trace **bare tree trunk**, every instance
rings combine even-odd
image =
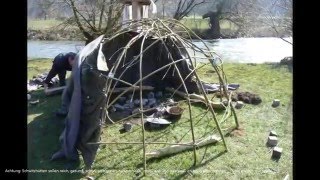
[[[112,21],[113,7],[114,0],[110,0],[110,4],[109,8],[108,13],[107,25],[105,31],[106,33],[108,30],[108,28],[109,30],[112,24]]]
[[[180,20],[184,17],[188,15],[195,7],[200,5],[206,3],[206,0],[179,0],[177,9],[176,10],[173,17],[175,19]]]
[[[118,28],[117,24],[121,16],[122,12],[120,6],[121,4],[114,0],[105,0],[99,1],[93,0],[89,2],[84,2],[88,4],[79,3],[81,4],[75,4],[79,1],[71,0],[63,0],[72,10],[74,16],[73,19],[73,23],[77,25],[80,31],[86,39],[86,44],[92,41],[97,37],[102,34],[108,33],[117,28]],[[110,3],[108,8],[106,8],[107,4],[105,3]],[[106,26],[103,22],[107,21]],[[70,24],[70,22],[66,22],[66,24]]]

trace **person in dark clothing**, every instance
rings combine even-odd
[[[76,54],[77,53],[70,52],[65,54],[61,53],[59,54],[54,58],[52,67],[47,76],[44,82],[44,86],[45,88],[50,87],[51,83],[50,84],[51,79],[57,75],[58,73],[59,81],[59,85],[61,86],[65,86],[66,84],[65,80],[66,76],[66,71],[70,71],[72,70],[72,66],[74,62]]]

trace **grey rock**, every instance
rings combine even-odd
[[[168,93],[166,93],[165,92],[164,97],[169,98],[171,98],[172,94]]]
[[[130,105],[129,104],[125,104],[122,106],[126,109],[129,109],[130,107]]]
[[[44,79],[45,79],[47,75],[42,74],[38,76],[39,78]]]
[[[155,96],[154,92],[149,92],[147,95],[148,100],[149,99],[153,99]]]
[[[140,101],[141,100],[137,99],[135,100],[134,101],[134,105],[136,106],[140,106]],[[148,99],[142,99],[142,103],[144,107],[148,102]]]
[[[134,108],[134,103],[132,102],[130,102],[129,105],[130,108]]]
[[[39,84],[43,82],[43,79],[39,78],[37,78],[33,81],[38,84]]]
[[[137,106],[141,105],[140,104],[140,100],[136,99],[134,101],[134,105]]]
[[[278,138],[275,136],[269,136],[268,139],[267,144],[270,146],[276,146],[278,142]]]
[[[137,108],[132,111],[132,115],[135,114],[139,115],[140,114],[136,114],[140,112],[139,109],[140,108]]]
[[[280,100],[278,99],[274,99],[272,105],[272,107],[278,107],[280,104]]]
[[[126,103],[126,97],[118,97],[120,98],[116,101],[120,104],[123,105]]]
[[[279,147],[274,147],[272,154],[272,158],[275,159],[280,159],[282,152],[283,149]]]
[[[109,110],[111,113],[116,112],[116,109],[113,104],[110,108],[110,110]]]
[[[150,99],[148,99],[148,106],[153,107],[156,105],[156,99],[154,98]]]
[[[143,106],[147,105],[147,104],[149,100],[147,99],[142,99],[142,102]]]
[[[156,91],[155,97],[158,98],[162,98],[163,96],[163,92],[162,91],[158,91],[157,93]]]
[[[114,106],[117,111],[123,111],[125,109],[124,106],[119,105],[121,104],[115,104]]]
[[[276,132],[274,131],[270,131],[269,136],[278,136]]]
[[[131,127],[134,126],[130,123],[125,123],[124,125],[123,123],[123,127],[127,133],[128,132],[133,128]]]
[[[241,109],[244,105],[245,104],[241,101],[237,101],[235,107],[237,109]]]

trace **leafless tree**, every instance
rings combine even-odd
[[[41,11],[43,13],[40,13],[44,16],[44,20],[46,20],[49,12],[50,12],[51,8],[55,3],[55,0],[36,0],[36,2],[35,2],[38,7]]]
[[[281,38],[284,40],[282,36],[285,34],[291,36],[292,34],[292,0],[230,0],[220,0],[222,3],[221,9],[217,8],[215,12],[221,12],[218,14],[220,20],[226,20],[232,23],[237,26],[237,32],[234,34],[237,36],[242,36],[248,34],[253,34],[253,31],[257,31],[257,30],[262,28],[269,29],[269,31],[274,31],[276,36]]]
[[[284,32],[288,35],[292,36],[292,30],[293,26],[292,15],[293,11],[292,10],[293,4],[292,0],[274,0],[270,1],[270,6],[265,9],[266,17],[266,21],[265,19],[264,23],[272,28],[276,33],[277,37],[279,37],[286,42],[291,44],[293,43],[283,38],[283,33],[279,32],[282,31]]]
[[[123,5],[116,0],[64,0],[65,4],[66,2],[72,10],[74,16],[67,21],[67,25],[71,23],[76,24],[79,29],[85,38],[87,39],[86,44],[87,44],[93,40],[98,36],[102,34],[107,34],[112,32],[120,28],[119,20],[121,17]]]

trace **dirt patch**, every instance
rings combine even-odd
[[[235,128],[231,130],[231,131],[226,134],[226,137],[238,137],[246,135],[245,134],[244,129],[241,127],[237,128]]]
[[[261,97],[257,94],[252,93],[248,92],[234,92],[231,97],[232,101],[243,101],[244,103],[256,105],[260,104],[262,101]],[[216,96],[219,98],[221,97],[225,97],[225,95],[224,94],[220,92],[216,92]],[[232,92],[228,91],[227,93],[228,95]]]

